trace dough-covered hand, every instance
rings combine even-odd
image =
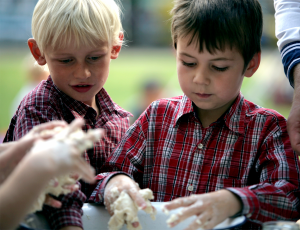
[[[110,180],[107,185],[105,189],[105,205],[108,211],[112,216],[108,224],[110,230],[118,230],[124,225],[122,224],[127,224],[127,229],[131,230],[132,229],[136,230],[141,229],[137,215],[138,210],[144,210],[145,212],[150,214],[152,219],[156,219],[155,218],[156,211],[149,200],[153,199],[153,192],[149,189],[140,190],[138,184],[136,183],[130,178],[124,175],[117,175]]]
[[[77,119],[71,123],[68,127],[61,130],[53,131],[57,134],[54,134],[49,131],[39,134],[45,136],[53,136],[53,138],[45,140],[41,140],[37,141],[33,148],[31,149],[30,153],[32,157],[36,157],[36,162],[41,162],[45,164],[50,163],[55,173],[55,176],[58,176],[72,172],[76,172],[85,180],[90,183],[94,182],[94,171],[91,167],[82,157],[84,150],[88,147],[92,147],[94,142],[100,139],[103,134],[103,130],[97,129],[98,130],[93,130],[93,134],[89,133],[86,134],[81,131],[81,127],[85,122],[81,119]],[[74,137],[77,132],[80,134],[78,140]],[[48,161],[44,160],[46,157]],[[88,146],[85,144],[88,143]]]
[[[115,192],[114,193],[116,187],[118,191],[120,193],[124,190],[138,206],[140,209],[144,209],[148,206],[147,205],[144,199],[140,193],[139,192],[140,189],[137,183],[135,182],[129,177],[125,175],[115,175],[107,184],[105,190],[104,198],[105,202],[104,203],[108,212],[112,215],[114,214],[112,210],[111,211],[111,206],[118,197]]]
[[[43,133],[47,133],[47,131],[57,128],[61,129],[67,127],[67,123],[65,121],[57,120],[55,121],[51,121],[46,123],[40,124],[34,127],[23,137],[20,140],[28,139],[37,138],[47,139],[52,138],[55,133],[48,132],[48,135],[40,135]]]
[[[211,229],[229,217],[234,215],[240,211],[241,207],[240,201],[238,199],[234,194],[227,190],[219,190],[219,191],[208,193],[207,194],[193,195],[189,197],[185,197],[176,199],[165,205],[165,209],[170,210],[176,209],[182,207],[184,208],[178,213],[171,216],[167,221],[168,225],[172,228],[184,220],[190,217],[195,215],[196,219],[185,229],[194,230],[201,228],[202,229]]]
[[[95,174],[94,170],[82,157],[84,150],[92,147],[94,142],[100,140],[104,132],[99,129],[91,130],[87,133],[85,133],[81,130],[81,126],[85,123],[82,119],[77,119],[68,126],[64,128],[58,127],[52,130],[47,130],[38,134],[41,136],[52,136],[52,138],[46,140],[41,139],[36,142],[27,157],[36,162],[40,170],[47,170],[53,177],[44,191],[39,197],[30,212],[41,210],[43,203],[50,202],[46,195],[49,193],[56,196],[69,193],[75,191],[78,187],[76,183],[80,176],[89,183],[93,183],[95,180]],[[57,201],[54,205],[60,205]],[[52,205],[54,200],[50,199]],[[76,174],[71,175],[71,171]]]

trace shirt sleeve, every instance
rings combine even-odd
[[[64,227],[71,226],[75,226],[79,227],[83,229],[83,226],[81,217],[83,214],[82,207],[86,199],[86,196],[79,190],[75,191],[75,192],[64,195],[62,195],[58,197],[54,197],[55,199],[60,200],[62,204],[62,208],[55,208],[45,205],[44,204],[43,211],[44,213],[47,218],[50,225],[51,229],[60,229]],[[80,185],[79,181],[78,184]]]
[[[255,222],[260,221],[262,222],[276,219],[277,220],[295,220],[299,219],[299,196],[300,192],[299,185],[299,161],[297,156],[292,150],[286,128],[286,123],[283,117],[282,120],[271,120],[267,129],[270,131],[264,141],[262,146],[258,151],[259,156],[257,161],[255,164],[255,170],[259,175],[259,183],[249,186],[241,188],[226,188],[241,198],[243,205],[242,214],[246,215],[251,220]]]
[[[142,116],[130,127],[116,148],[113,153],[107,160],[105,164],[101,170],[101,174],[97,175],[98,184],[89,199],[89,202],[93,202],[101,204],[105,203],[104,202],[104,190],[107,183],[112,177],[118,174],[124,174],[130,177],[134,180],[139,184],[141,188],[143,176],[144,168],[144,154],[146,146],[146,134],[147,126],[144,122],[143,126],[141,120],[147,120]]]
[[[274,0],[275,16],[275,33],[278,40],[277,44],[280,51],[285,73],[288,78],[290,82],[291,86],[294,86],[292,71],[293,67],[300,62],[300,24],[299,20],[300,16],[300,0]]]
[[[77,226],[82,228],[82,219],[81,221],[82,210],[81,209],[87,197],[79,190],[76,191],[70,194],[59,196],[61,197],[56,198],[62,202],[62,208],[58,209],[55,209],[48,206],[44,206],[44,212],[46,212],[49,223],[52,229],[59,229],[66,226]],[[7,135],[6,141],[18,140],[27,133],[35,126],[40,124],[54,120],[58,120],[59,117],[52,115],[46,115],[41,111],[37,108],[33,106],[29,106],[18,112],[18,115],[13,118]]]

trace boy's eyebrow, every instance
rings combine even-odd
[[[210,61],[232,61],[235,60],[230,58],[224,57],[217,57],[219,58],[210,59]],[[187,53],[183,52],[182,52],[178,54],[183,55],[191,58],[195,58],[195,57]]]
[[[211,61],[225,61],[223,60],[228,61],[233,61],[234,59],[224,57],[220,57],[220,58],[211,59]]]
[[[190,55],[189,54],[184,52],[180,52],[179,54],[182,55],[192,58],[196,58],[194,56]]]

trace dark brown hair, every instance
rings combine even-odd
[[[240,52],[244,59],[244,70],[255,54],[261,51],[261,40],[263,23],[261,6],[257,0],[174,0],[174,6],[171,12],[172,16],[172,32],[173,46],[176,49],[178,39],[191,35],[191,40],[189,41],[189,45],[194,41],[198,42],[199,52],[203,52],[203,44],[210,53],[214,53],[215,49],[223,51],[229,45],[231,49],[234,47]]]

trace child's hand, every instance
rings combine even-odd
[[[141,209],[146,209],[147,205],[144,199],[140,194],[139,191],[140,189],[137,183],[135,182],[129,177],[125,175],[116,175],[110,179],[105,188],[104,198],[105,202],[104,203],[110,215],[113,215],[113,212],[111,210],[111,206],[118,197],[117,197],[112,193],[111,192],[112,188],[117,187],[120,194],[123,191],[127,192],[127,193],[131,198]]]
[[[105,188],[104,197],[104,203],[106,207],[106,208],[111,216],[115,213],[111,210],[111,206],[118,197],[112,191],[111,193],[112,189],[116,187],[120,193],[123,191],[125,191],[137,205],[139,207],[143,210],[147,207],[146,201],[144,199],[140,194],[139,191],[140,189],[137,183],[135,182],[129,177],[125,175],[117,175],[110,179]],[[135,222],[131,224],[134,226],[132,227],[137,228],[139,226],[139,222]]]
[[[240,211],[241,207],[240,201],[238,199],[234,194],[227,190],[219,190],[219,191],[198,195],[193,195],[189,197],[185,197],[176,199],[165,205],[166,210],[171,210],[176,209],[180,207],[184,207],[180,212],[167,221],[170,228],[175,226],[184,220],[196,214],[197,218],[185,229],[193,230],[201,228],[206,229],[211,229],[222,222],[229,217],[234,215]]]

